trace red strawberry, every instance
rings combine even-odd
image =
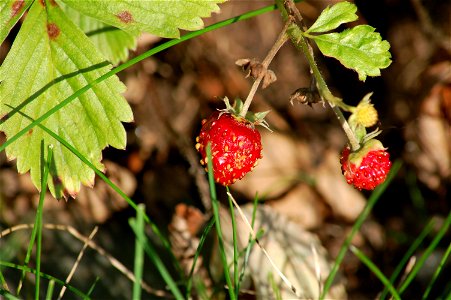
[[[207,159],[206,148],[208,143],[211,142],[211,147],[213,170],[215,181],[225,186],[231,185],[237,180],[241,179],[257,165],[258,159],[262,158],[262,149],[260,133],[256,130],[253,123],[244,118],[228,112],[215,112],[210,116],[208,120],[203,120],[200,133],[196,140],[197,141],[196,148],[202,156],[201,163],[207,167]]]
[[[369,190],[373,190],[375,187],[384,182],[390,169],[391,165],[389,158],[389,154],[380,141],[374,139],[365,143],[365,145],[355,152],[351,152],[350,148],[347,145],[343,150],[340,160],[342,167],[342,171],[348,183],[360,190],[364,189]]]

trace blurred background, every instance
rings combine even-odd
[[[451,139],[451,3],[447,1],[385,0],[381,1],[354,1],[360,10],[358,24],[370,24],[390,43],[393,63],[378,77],[359,82],[356,73],[341,66],[337,61],[317,55],[320,68],[331,90],[348,104],[356,105],[363,96],[370,92],[380,117],[379,128],[383,130],[379,138],[388,149],[393,161],[402,161],[402,167],[353,242],[388,276],[424,227],[432,219],[436,220],[434,228],[426,240],[428,244],[450,211]],[[159,53],[120,73],[120,77],[127,87],[126,97],[133,109],[136,121],[125,125],[128,135],[128,145],[125,151],[108,148],[103,152],[108,176],[135,201],[145,204],[148,215],[167,233],[178,204],[182,203],[205,213],[204,201],[209,198],[207,181],[194,146],[202,120],[215,110],[224,108],[222,97],[245,99],[252,82],[234,62],[240,58],[264,59],[283,25],[279,13],[274,11],[203,35]],[[371,193],[358,191],[347,185],[340,171],[339,156],[346,139],[332,111],[320,102],[311,107],[298,103],[289,104],[289,95],[297,89],[310,86],[309,68],[304,58],[289,42],[279,52],[270,66],[277,76],[277,81],[264,90],[258,90],[251,108],[254,112],[272,110],[266,119],[274,133],[261,129],[264,158],[253,172],[231,187],[231,192],[241,205],[250,204],[258,191],[260,201],[301,228],[317,236],[327,251],[327,257],[333,260]],[[102,181],[97,178],[95,188],[83,188],[77,199],[56,201],[49,196],[45,203],[44,223],[68,225],[87,237],[96,224],[100,227],[94,241],[128,267],[133,267],[134,237],[126,221],[134,215],[134,210]],[[0,231],[19,224],[33,223],[39,195],[27,175],[18,175],[14,161],[6,161],[5,154],[0,153]],[[120,299],[130,297],[131,283],[102,256],[91,250],[87,252],[71,283],[85,291],[98,275],[101,279],[97,286],[100,295]],[[48,230],[44,232],[43,271],[65,279],[83,244],[65,230]],[[383,287],[373,274],[351,254],[347,254],[342,266],[342,280],[350,299],[373,299]],[[0,240],[1,260],[22,263],[28,245],[30,230],[19,230]],[[451,240],[449,231],[406,293],[406,299],[412,299],[425,288]],[[231,0],[221,6],[221,13],[205,20],[207,25],[271,4],[271,1],[253,1]],[[338,1],[308,1],[298,6],[307,24],[311,24],[325,7]],[[451,289],[451,269],[448,261],[432,294],[431,299],[446,295]],[[143,34],[132,57],[164,42],[160,38]],[[14,38],[14,31],[0,49],[0,62],[4,58]],[[16,283],[20,272],[7,270],[7,282]],[[162,280],[145,270],[145,280],[156,285]],[[227,203],[225,188],[218,187],[219,199]],[[414,255],[421,255],[425,247]],[[0,144],[5,140],[0,134]]]

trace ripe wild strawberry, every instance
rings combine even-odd
[[[354,187],[360,190],[364,189],[369,190],[373,190],[375,187],[384,182],[390,169],[391,165],[389,158],[389,154],[380,141],[373,139],[365,143],[365,145],[355,152],[351,152],[350,148],[346,146],[343,151],[340,159],[342,171],[348,183],[354,185]]]
[[[257,161],[262,157],[262,149],[260,133],[255,128],[253,123],[244,118],[228,112],[215,112],[210,116],[208,120],[204,120],[200,133],[196,140],[197,141],[196,148],[202,156],[201,163],[207,168],[207,159],[206,148],[208,143],[211,143],[212,162],[215,181],[225,186],[231,185],[237,180],[241,179],[257,165]]]

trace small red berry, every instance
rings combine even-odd
[[[255,129],[254,124],[242,117],[226,112],[215,112],[208,119],[203,121],[200,133],[196,140],[197,141],[196,148],[202,156],[201,162],[206,168],[208,159],[206,152],[207,143],[211,143],[212,162],[215,181],[225,186],[231,185],[237,180],[241,179],[256,166],[257,162],[262,156],[261,134]]]
[[[342,171],[348,183],[354,185],[354,187],[360,190],[364,189],[368,190],[372,190],[377,186],[384,182],[390,169],[391,165],[389,158],[389,154],[383,146],[380,141],[374,139],[369,141],[361,148],[357,152],[352,152],[348,146],[344,147],[340,160]]]

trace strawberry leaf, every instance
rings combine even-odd
[[[60,5],[67,16],[72,22],[82,29],[82,30],[91,40],[97,48],[110,61],[114,64],[116,64],[127,59],[129,54],[129,49],[133,50],[136,49],[137,39],[138,34],[131,34],[117,28],[111,26],[89,16],[81,14],[76,10],[62,3]]]
[[[27,8],[32,4],[33,0],[3,0],[0,4],[0,45],[4,41],[10,31],[24,13]]]
[[[367,76],[380,76],[380,70],[388,67],[391,63],[391,55],[389,51],[390,45],[388,42],[382,39],[379,33],[374,32],[374,28],[368,25],[360,25],[339,33],[331,33],[314,36],[308,34],[308,37],[314,39],[320,50],[324,55],[338,59],[344,66],[358,72],[359,80],[365,81]]]
[[[161,37],[174,38],[179,37],[179,29],[190,30],[195,30],[203,28],[203,22],[201,18],[210,16],[212,12],[218,12],[220,8],[216,5],[226,0],[195,0],[147,1],[125,0],[113,0],[109,1],[87,0],[82,1],[76,0],[60,0],[75,9],[85,14],[108,24],[122,29],[131,34],[136,34],[143,31],[157,35]]]
[[[0,129],[10,138],[30,123],[30,120],[17,111],[35,119],[84,86],[112,69],[85,34],[72,23],[60,8],[51,1],[34,1],[9,53],[0,69],[0,116],[3,116],[0,122]],[[103,169],[101,150],[109,145],[118,148],[124,148],[126,144],[126,134],[121,122],[129,122],[133,119],[131,109],[121,94],[126,88],[115,75],[98,84],[41,123],[59,135],[75,147],[99,169]],[[49,188],[54,196],[61,197],[60,186],[64,186],[64,194],[76,195],[82,183],[86,185],[94,185],[94,172],[62,145],[39,128],[35,128],[6,148],[8,158],[17,160],[17,167],[20,174],[30,170],[33,183],[38,187],[40,183],[40,144],[42,139],[46,150],[48,145],[53,145],[54,157],[52,164],[53,180],[49,180]]]
[[[358,17],[356,14],[357,9],[356,5],[345,1],[344,2],[340,2],[330,7],[329,6],[325,9],[322,12],[318,18],[315,22],[306,32],[307,33],[315,32],[320,33],[330,31],[335,29],[342,24],[354,21],[358,19]]]

